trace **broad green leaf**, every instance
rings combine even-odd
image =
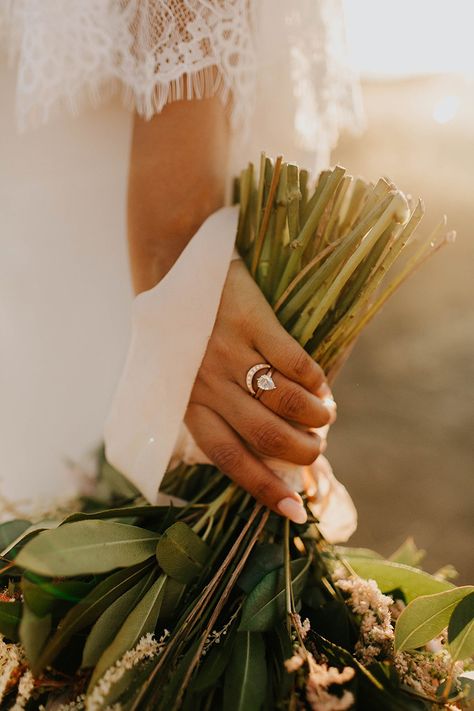
[[[21,543],[23,545],[30,539],[38,534],[38,533],[46,530],[53,529],[60,525],[61,521],[59,520],[44,520],[31,525],[22,532],[1,551],[0,556],[6,556]]]
[[[110,666],[116,662],[126,651],[132,649],[145,634],[154,632],[159,616],[166,580],[166,575],[161,575],[127,617],[120,628],[113,642],[103,652],[93,672],[89,687],[91,689]]]
[[[155,683],[151,685],[151,694],[147,698],[147,708],[161,711],[171,709],[179,709],[183,711],[184,706],[178,697],[185,693],[186,689],[183,687],[184,679],[188,672],[190,666],[199,646],[200,640],[196,639],[189,647],[185,653],[178,662],[173,671],[163,683],[160,679],[156,679]]]
[[[36,674],[44,667],[49,665],[69,642],[72,636],[77,632],[89,626],[119,597],[142,578],[148,575],[151,568],[150,564],[140,564],[131,568],[118,571],[104,579],[79,603],[70,610],[61,621],[53,635],[46,645],[32,671]]]
[[[426,550],[418,549],[412,537],[408,537],[402,544],[390,557],[390,561],[403,564],[417,568],[426,555]]]
[[[268,631],[284,616],[285,608],[285,578],[284,569],[280,568],[267,574],[248,595],[244,602],[239,630],[246,631]],[[291,562],[291,569],[293,588],[296,603],[301,595],[309,568],[310,563],[309,559],[298,559]]]
[[[0,601],[0,633],[8,639],[14,641],[18,641],[18,627],[20,622],[22,611],[22,603],[18,601],[14,601],[8,602]]]
[[[237,584],[244,592],[249,593],[260,581],[266,574],[275,569],[283,566],[284,561],[283,556],[283,548],[280,544],[264,543],[256,546],[252,552],[241,574],[238,579]]]
[[[152,518],[156,521],[168,513],[170,506],[159,506],[147,505],[135,506],[131,505],[125,507],[113,508],[100,510],[88,513],[86,512],[76,512],[68,516],[62,521],[61,525],[68,524],[74,522],[86,520],[93,520],[116,519],[132,517],[139,518]]]
[[[2,550],[6,548],[15,541],[31,526],[31,522],[26,520],[16,519],[14,520],[8,521],[0,525],[0,549]]]
[[[179,582],[187,584],[199,576],[211,553],[209,546],[184,522],[178,521],[168,528],[161,536],[156,547],[156,555],[159,565],[166,574]]]
[[[395,651],[402,651],[414,649],[422,646],[439,635],[447,626],[454,609],[463,598],[474,591],[474,586],[465,586],[463,587],[455,588],[436,594],[419,597],[411,602],[403,611],[397,621],[395,629]]]
[[[160,612],[160,619],[165,621],[174,616],[179,609],[180,602],[186,589],[186,585],[171,578],[167,578],[164,591]]]
[[[51,582],[33,574],[23,575],[21,586],[24,598],[29,607],[37,616],[41,617],[51,612],[58,604],[66,602],[74,604],[84,598],[96,583],[89,583],[80,581],[70,580],[59,581],[55,583]],[[38,577],[34,581],[30,576]]]
[[[111,489],[115,496],[123,497],[125,499],[133,500],[140,496],[140,492],[136,488],[125,476],[114,467],[104,458],[102,464],[100,471],[100,476]]]
[[[22,549],[16,559],[17,565],[37,573],[53,577],[60,576],[72,576],[107,572],[116,568],[132,566],[143,561],[153,555],[158,535],[148,530],[115,522],[93,520],[72,523],[39,534]]]
[[[371,549],[359,547],[335,546],[335,550],[339,555],[347,560],[352,557],[372,558],[379,559],[384,559],[381,555]]]
[[[440,580],[416,568],[382,559],[353,556],[349,554],[344,556],[354,570],[356,574],[365,579],[374,579],[383,593],[400,587],[403,592],[408,603],[422,595],[429,595],[455,588],[452,584],[444,580]]]
[[[51,615],[47,615],[42,617],[38,616],[24,603],[22,617],[19,628],[19,636],[28,660],[31,665],[35,663],[49,635],[51,628]]]
[[[227,711],[260,711],[267,689],[267,669],[265,657],[265,647],[263,636],[257,632],[239,631],[236,635],[231,658],[225,675],[224,696],[223,708]]]
[[[453,661],[462,661],[470,658],[474,656],[474,592],[471,592],[457,604],[450,619],[448,627],[448,641],[449,647]]]
[[[95,623],[90,632],[84,647],[81,667],[91,667],[95,666],[104,650],[111,644],[116,634],[126,618],[139,601],[146,589],[148,581],[151,583],[151,578],[144,578],[124,593],[111,604],[102,614]]]

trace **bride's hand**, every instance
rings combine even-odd
[[[214,328],[192,392],[185,420],[197,444],[215,465],[265,505],[297,522],[305,522],[306,514],[298,494],[293,491],[266,466],[259,456],[273,457],[302,465],[313,464],[320,452],[320,437],[306,429],[320,427],[331,421],[334,413],[321,400],[331,396],[323,371],[281,325],[243,263],[237,260],[231,263]],[[264,391],[259,400],[254,399],[247,390],[245,379],[248,369],[257,363],[269,363],[274,369],[275,390]]]

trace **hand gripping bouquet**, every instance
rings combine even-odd
[[[2,576],[0,682],[4,708],[35,708],[57,697],[57,707],[72,709],[123,709],[129,711],[188,709],[195,711],[326,710],[467,709],[469,661],[474,650],[472,617],[474,586],[456,587],[448,580],[449,568],[431,576],[420,569],[421,554],[410,540],[387,561],[370,550],[334,546],[324,538],[311,493],[303,494],[310,515],[307,524],[296,525],[262,508],[213,466],[179,464],[165,479],[165,489],[178,498],[175,506],[151,506],[103,460],[96,498],[84,501],[83,512],[33,525],[24,521],[8,522],[0,530],[4,543]],[[321,364],[332,382],[361,332],[397,287],[448,240],[443,223],[426,239],[416,229],[424,213],[420,201],[415,205],[388,180],[382,179],[375,185],[350,176],[341,166],[323,172],[312,187],[307,170],[262,155],[259,172],[250,164],[235,183],[235,201],[240,204],[236,247],[286,330]]]

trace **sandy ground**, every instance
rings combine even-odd
[[[426,566],[431,572],[450,561],[461,573],[458,582],[473,582],[474,489],[473,485],[474,367],[474,248],[473,229],[474,207],[474,85],[457,78],[439,77],[364,85],[368,130],[361,138],[343,137],[333,157],[351,172],[373,179],[386,174],[402,189],[424,199],[427,211],[424,229],[431,228],[445,212],[458,235],[456,244],[442,251],[404,286],[365,332],[334,388],[339,406],[339,419],[331,434],[329,455],[338,476],[348,486],[359,510],[360,524],[352,543],[372,547],[387,555],[411,533],[419,546],[428,550]],[[459,97],[459,110],[452,120],[440,125],[433,118],[433,109],[446,95]]]

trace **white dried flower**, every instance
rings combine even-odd
[[[290,673],[296,671],[306,664],[308,668],[308,672],[305,685],[306,698],[313,711],[345,711],[353,706],[355,700],[353,694],[345,689],[340,697],[330,692],[329,688],[334,685],[341,685],[346,683],[354,677],[355,672],[352,667],[344,667],[341,671],[335,667],[328,666],[325,662],[317,663],[312,654],[306,650],[296,647],[294,656],[285,661],[286,670]]]
[[[313,711],[345,711],[353,706],[355,701],[353,694],[346,689],[340,697],[329,692],[329,687],[336,684],[341,685],[351,680],[354,676],[355,672],[352,667],[344,667],[341,672],[335,667],[330,667],[326,664],[318,664],[312,655],[308,654],[309,673],[306,685],[306,697]]]
[[[440,652],[434,653],[415,651],[397,653],[394,657],[394,664],[402,681],[418,693],[431,697],[435,696],[441,683],[452,673],[454,683],[463,670],[463,663],[457,662],[453,665],[449,651],[443,648]]]
[[[11,709],[11,711],[23,711],[29,699],[34,688],[34,678],[31,671],[27,670],[21,677],[18,686],[17,696],[14,704]]]
[[[407,605],[402,600],[398,599],[396,599],[391,606],[390,610],[391,614],[392,622],[396,622]]]
[[[77,696],[74,700],[67,703],[63,704],[59,707],[58,711],[84,711],[85,695],[86,694],[82,694]]]
[[[311,628],[309,619],[307,618],[302,622],[300,615],[296,613],[292,617],[295,625],[297,629],[298,633],[302,640],[305,640]]]
[[[0,635],[0,704],[7,690],[8,690],[14,674],[21,666],[25,664],[25,659],[24,652],[21,646],[13,643],[6,643],[2,635]]]
[[[219,630],[212,630],[210,634],[207,638],[203,649],[202,654],[204,656],[214,644],[219,644],[222,637],[226,635],[235,619],[239,613],[238,609],[231,617],[225,625]]]
[[[284,661],[284,665],[288,673],[292,673],[298,670],[304,664],[305,660],[303,656],[299,653],[297,653],[290,658]]]
[[[336,580],[336,585],[349,596],[347,602],[353,612],[360,616],[360,636],[355,648],[355,653],[357,657],[363,664],[368,665],[377,659],[382,659],[390,657],[393,645],[394,633],[392,622],[392,609],[394,605],[393,599],[389,596],[382,594],[374,580],[366,580],[357,576]]]
[[[85,704],[86,711],[98,711],[103,707],[106,697],[109,693],[112,687],[124,676],[125,672],[130,670],[144,660],[153,658],[165,647],[167,639],[170,633],[166,629],[161,637],[157,642],[151,632],[142,637],[134,648],[128,651],[107,670],[94,687],[91,693],[86,697]]]

